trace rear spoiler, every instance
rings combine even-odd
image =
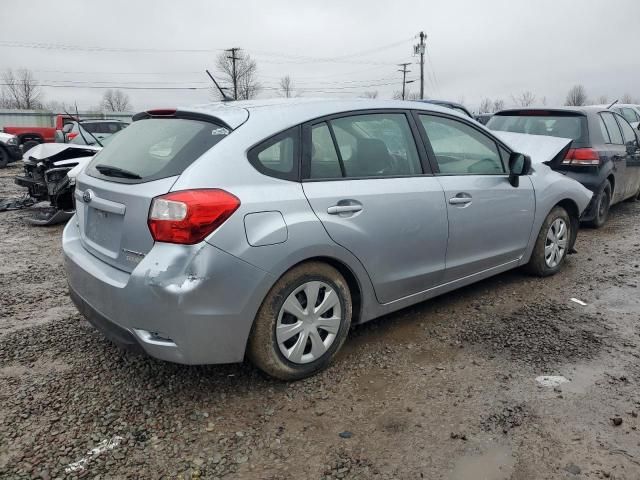
[[[132,118],[133,122],[144,119],[155,118],[176,118],[203,121],[208,123],[212,123],[225,128],[230,132],[234,130],[230,125],[218,117],[197,112],[187,111],[183,111],[175,109],[154,109],[135,114]]]

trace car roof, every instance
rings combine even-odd
[[[572,112],[582,114],[596,113],[607,110],[606,106],[592,106],[570,106],[548,107],[544,106],[540,107],[526,107],[505,109],[495,113],[494,115],[505,115],[516,112],[524,112],[533,111],[531,112],[547,111],[551,113],[556,112]]]
[[[412,109],[444,113],[469,119],[467,117],[447,107],[414,101],[371,99],[335,99],[313,98],[299,98],[289,99],[280,98],[274,99],[221,102],[212,103],[190,107],[178,108],[179,111],[202,114],[218,118],[232,128],[236,128],[244,123],[249,119],[268,121],[276,132],[277,131],[321,117],[338,113],[363,110],[390,109]]]

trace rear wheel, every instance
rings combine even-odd
[[[610,208],[612,191],[610,182],[607,180],[604,187],[598,195],[595,201],[596,203],[594,207],[594,218],[586,224],[595,228],[599,228],[605,224],[607,220]]]
[[[548,276],[557,273],[562,267],[569,249],[572,236],[572,224],[569,215],[565,209],[557,205],[548,215],[543,224],[538,235],[531,258],[527,266],[528,271],[533,274],[539,276]]]
[[[0,147],[0,168],[3,168],[7,166],[9,162],[9,158],[8,153],[3,149],[5,148]]]
[[[341,274],[331,266],[318,262],[309,262],[294,268],[285,274],[272,288],[265,299],[256,317],[248,343],[247,354],[250,360],[260,369],[271,376],[284,380],[297,380],[314,374],[327,367],[344,342],[349,330],[352,314],[352,303],[347,283]]]

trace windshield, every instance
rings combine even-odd
[[[212,123],[176,118],[164,119],[152,118],[137,121],[116,135],[111,136],[104,149],[95,156],[87,169],[89,175],[113,181],[144,182],[181,174],[188,166],[228,134],[229,130]],[[104,172],[123,170],[135,175],[128,179],[116,178]]]
[[[543,115],[535,114],[531,115],[521,114],[506,115],[496,114],[490,118],[487,123],[487,127],[492,130],[548,136],[573,139],[575,146],[587,145],[588,139],[587,120],[585,116],[579,115],[559,115],[553,114]]]

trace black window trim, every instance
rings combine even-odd
[[[427,115],[441,117],[462,123],[472,128],[487,137],[494,142],[498,156],[502,160],[499,148],[503,147],[510,156],[513,151],[508,145],[494,135],[490,130],[479,128],[479,126],[468,120],[459,116],[450,115],[443,112],[439,112],[424,110],[412,110],[413,115],[428,154],[429,161],[431,164],[431,168],[435,176],[466,176],[477,175],[487,177],[509,177],[508,165],[503,165],[505,169],[505,173],[495,174],[450,174],[440,173],[435,154],[432,147],[425,130],[419,118],[420,115]]]
[[[621,114],[616,113],[615,115],[622,137],[623,141],[623,145],[627,145],[628,142],[626,141],[624,133],[621,122],[625,122],[634,133],[635,135],[636,130],[632,127],[626,118]],[[636,141],[637,139],[637,134],[636,136]]]
[[[301,182],[317,182],[363,180],[369,180],[399,178],[430,177],[433,176],[430,164],[427,159],[427,154],[420,136],[410,109],[392,108],[377,109],[353,110],[330,114],[307,121],[302,124],[302,153]],[[353,177],[349,177],[343,176],[339,178],[310,178],[311,136],[311,130],[313,126],[323,123],[328,124],[341,165],[343,169],[341,154],[335,140],[331,121],[340,118],[364,115],[373,115],[375,114],[403,114],[407,121],[416,149],[422,171],[420,174]]]
[[[609,142],[605,142],[605,144],[610,145],[624,145],[624,135],[622,134],[622,130],[620,126],[614,116],[618,115],[620,115],[613,111],[602,111],[598,113],[601,116],[606,129],[609,136]],[[604,119],[603,115],[606,115],[604,114],[608,114],[613,116],[615,121],[618,126],[618,129],[623,143],[622,144],[614,143],[610,132],[606,122]]]
[[[301,126],[297,125],[281,131],[265,139],[254,145],[247,150],[247,158],[250,164],[260,173],[264,175],[282,180],[300,182],[301,160]],[[293,161],[293,168],[291,172],[280,172],[266,167],[259,161],[258,156],[261,152],[286,138],[292,137],[294,142],[293,151],[294,158]]]

